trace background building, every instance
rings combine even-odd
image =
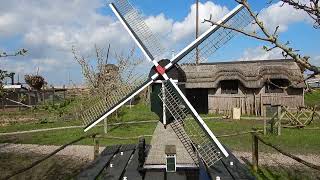
[[[298,65],[292,60],[282,60],[246,61],[227,62],[215,63],[203,63],[197,66],[191,65],[181,65],[186,75],[186,81],[185,85],[187,97],[199,113],[229,113],[235,107],[241,108],[241,114],[247,114],[264,115],[266,106],[282,105],[294,108],[304,106],[304,91],[305,85],[302,73]]]

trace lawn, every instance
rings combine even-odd
[[[280,136],[269,135],[264,137],[264,138],[290,152],[295,153],[320,153],[320,143],[319,130],[291,129],[282,129],[282,135]],[[103,133],[103,126],[93,128],[88,133],[84,133],[82,128],[59,130],[16,135],[4,136],[0,136],[0,143],[16,143],[39,144],[46,144],[61,145],[73,140],[85,134],[98,132]],[[205,120],[210,129],[212,130],[215,135],[220,135],[229,134],[252,130],[252,128],[257,128],[262,129],[263,125],[262,121],[258,120],[240,120],[240,121],[209,119],[210,120]],[[156,123],[144,123],[140,124],[132,124],[128,125],[109,126],[108,131],[108,136],[125,137],[137,137],[143,135],[152,135],[156,125]],[[245,135],[219,138],[221,142],[229,147],[233,150],[242,151],[251,151],[251,134]],[[24,125],[20,124],[14,125],[10,127],[1,127],[1,132],[13,131],[19,129],[29,129],[55,127],[62,125],[58,122],[46,124],[28,124]],[[101,145],[137,143],[137,139],[123,140],[102,138],[100,141]],[[92,139],[85,139],[77,144],[93,144]],[[309,127],[320,127],[320,122],[315,122]],[[271,151],[267,148],[261,148],[260,151]],[[147,138],[148,143],[151,138]]]
[[[126,107],[119,111],[118,110],[118,115],[108,119],[108,136],[125,137],[137,137],[143,135],[152,135],[157,123],[147,123],[110,126],[110,123],[136,121],[155,120],[159,118],[151,111],[149,106],[143,104],[139,104],[132,107],[133,108]],[[320,139],[319,134],[320,130],[292,129],[287,129],[283,128],[281,136],[268,135],[263,138],[275,144],[292,153],[320,153]],[[39,144],[46,144],[61,145],[73,140],[85,134],[92,133],[103,133],[103,127],[99,126],[94,128],[87,133],[83,133],[83,128],[79,128],[39,132],[15,135],[0,136],[0,143],[16,143]],[[216,116],[208,115],[203,115],[208,126],[216,136],[227,134],[229,134],[252,130],[252,128],[263,129],[263,121],[251,119],[249,120],[227,120],[216,118]],[[80,126],[82,121],[78,120],[64,121],[60,120],[58,121],[38,121],[26,123],[16,123],[0,127],[0,132],[10,132],[57,127],[70,126]],[[251,151],[251,134],[246,135],[228,137],[220,137],[221,142],[233,150],[242,151]],[[101,145],[136,143],[137,139],[124,140],[114,139],[107,139],[105,138],[100,140]],[[92,144],[92,139],[86,139],[78,143],[80,144]],[[316,121],[307,127],[320,127],[320,121]],[[267,148],[260,148],[261,151],[271,151]],[[146,141],[150,141],[149,137]]]
[[[75,174],[79,173],[80,170],[86,166],[88,162],[70,157],[67,156],[55,155],[40,164],[25,172],[11,178],[9,179],[18,179],[16,180],[23,179],[71,179]],[[43,158],[44,155],[36,154],[26,154],[4,153],[0,153],[1,158],[0,169],[0,179],[4,179],[6,176],[11,175],[17,170],[28,166],[36,160]]]
[[[269,135],[265,136],[261,135],[265,139],[270,142],[279,146],[286,151],[295,154],[309,154],[307,153],[319,154],[320,150],[320,144],[319,129],[310,130],[304,129],[288,129],[282,128],[282,136]],[[94,133],[103,133],[103,126],[98,126],[85,133],[83,132],[83,128],[79,128],[39,132],[15,135],[0,136],[0,143],[15,143],[30,144],[53,145],[63,145],[84,135]],[[116,144],[128,144],[137,143],[138,141],[135,137],[152,134],[156,126],[156,122],[151,123],[127,124],[108,126],[108,136],[130,138],[132,139],[123,140],[107,138],[103,138],[99,139],[100,146],[104,146]],[[215,116],[209,115],[203,115],[208,126],[216,136],[237,133],[246,131],[250,131],[254,128],[259,129],[263,129],[263,121],[251,119],[235,120],[230,120],[220,119]],[[149,110],[148,106],[140,104],[131,108],[126,107],[118,112],[118,117],[114,117],[107,119],[111,123],[120,122],[137,121],[156,120],[157,116]],[[291,168],[283,167],[262,167],[256,175],[259,179],[290,179],[293,177],[308,177],[309,171],[302,171],[300,167]],[[65,121],[54,121],[23,123],[16,123],[0,127],[0,132],[10,132],[37,129],[68,126],[81,125],[81,120]],[[222,143],[234,151],[251,151],[252,142],[250,133],[245,135],[218,138]],[[277,152],[259,143],[259,152]],[[84,145],[93,145],[93,141],[90,137],[77,143]],[[308,128],[320,127],[320,121],[314,121]],[[24,163],[29,157],[22,157],[21,155],[20,160]],[[148,144],[152,138],[146,137]],[[10,158],[18,158],[9,154]],[[65,175],[71,175],[68,171]],[[74,170],[72,166],[72,171]]]
[[[307,106],[311,106],[312,107],[316,105],[316,107],[317,105],[319,110],[320,106],[320,89],[316,89],[318,90],[315,90],[311,92],[306,93],[305,96],[305,103]]]

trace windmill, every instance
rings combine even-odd
[[[133,7],[127,0],[112,0],[109,5],[112,10],[122,24],[140,49],[148,61],[152,64],[151,71],[143,81],[134,79],[134,83],[130,85],[126,85],[121,89],[117,90],[110,99],[102,99],[82,114],[82,118],[86,126],[84,130],[86,132],[102,121],[147,87],[159,80],[163,82],[162,88],[159,97],[170,114],[174,118],[173,122],[166,122],[165,118],[161,118],[164,125],[169,124],[194,160],[198,155],[202,161],[209,167],[223,157],[229,157],[228,153],[190,103],[182,91],[170,75],[175,69],[179,68],[178,62],[187,63],[194,60],[198,55],[202,58],[207,58],[236,35],[236,32],[216,26],[211,27],[177,54],[170,59],[163,58],[164,54],[164,49],[160,42],[147,26],[138,10]],[[217,22],[234,28],[241,29],[245,28],[251,21],[250,15],[241,4],[239,5]]]

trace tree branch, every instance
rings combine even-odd
[[[8,54],[5,52],[0,53],[0,58],[3,57],[17,56],[20,55],[24,56],[28,51],[29,50],[23,49],[22,49],[17,52],[13,54]]]
[[[204,22],[208,22],[212,25],[216,25],[226,29],[229,29],[238,32],[247,36],[253,38],[274,44],[272,48],[263,48],[267,51],[271,51],[272,49],[279,48],[283,51],[282,54],[285,57],[289,56],[290,57],[296,62],[304,68],[305,68],[311,71],[315,74],[319,74],[319,69],[315,66],[311,65],[308,61],[310,57],[304,56],[302,57],[301,55],[296,53],[298,51],[286,46],[289,44],[288,42],[284,44],[279,41],[277,32],[279,27],[276,27],[275,31],[272,33],[268,32],[262,21],[259,20],[258,15],[259,14],[254,13],[248,3],[247,0],[235,0],[235,1],[244,6],[252,18],[253,18],[254,24],[257,24],[258,28],[261,30],[264,37],[259,36],[254,33],[245,32],[245,31],[234,28],[231,27],[223,24],[219,24],[211,20],[211,15],[209,20],[205,19]]]

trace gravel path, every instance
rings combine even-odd
[[[25,153],[48,154],[59,148],[61,146],[48,145],[44,145],[24,144],[15,144],[3,143],[5,144],[0,144],[0,153],[7,153],[11,152],[16,153]],[[57,153],[57,155],[74,156],[72,157],[80,158],[86,160],[93,160],[93,156],[94,148],[93,146],[79,145],[72,145],[70,146],[69,146]],[[104,148],[105,147],[100,147],[100,153]]]
[[[4,144],[0,144],[0,153],[7,153],[11,152],[20,153],[29,153],[46,154],[50,153],[60,146],[48,145],[44,145],[22,144],[10,144],[6,143]],[[259,164],[264,165],[277,166],[281,165],[282,166],[287,166],[298,165],[300,166],[303,165],[290,158],[279,153],[275,154],[276,153],[267,153],[259,152]],[[79,145],[71,145],[56,154],[61,155],[71,156],[85,160],[93,160],[93,146]],[[320,166],[320,155],[312,154],[306,155],[296,155],[304,160]],[[243,157],[250,161],[251,161],[251,152],[244,152],[234,151],[233,153],[242,163],[241,157]],[[105,147],[100,147],[100,153],[104,148]]]
[[[263,165],[276,166],[280,165],[285,166],[290,166],[295,165],[304,166],[304,165],[280,153],[271,153],[259,152],[259,164]],[[305,155],[293,154],[295,155],[302,159],[306,161],[320,166],[320,155],[312,154]],[[243,157],[251,162],[252,156],[251,152],[245,152],[233,151],[233,154],[242,162],[244,161],[240,158]]]

